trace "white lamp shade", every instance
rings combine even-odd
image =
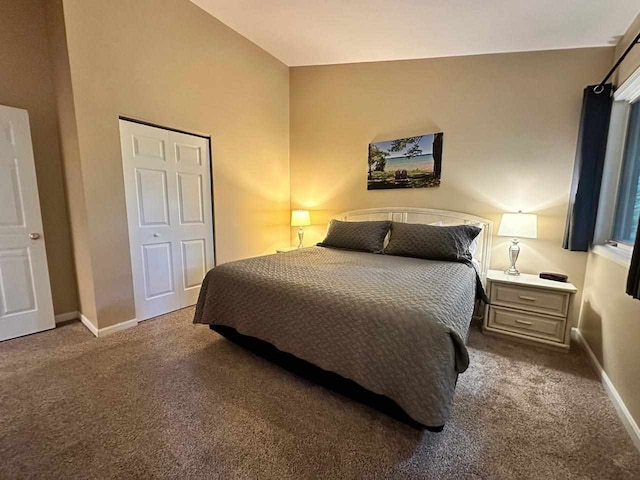
[[[292,210],[291,215],[291,226],[298,227],[303,226],[307,226],[311,225],[310,214],[308,210]]]
[[[498,233],[498,236],[503,236],[517,238],[537,238],[537,215],[533,214],[517,213],[504,213],[502,217]]]

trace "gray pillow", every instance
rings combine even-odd
[[[455,261],[470,261],[472,257],[469,248],[474,239],[479,235],[481,229],[474,225],[440,226],[436,226],[421,224],[413,224],[392,222],[390,240],[384,252],[386,254],[436,260]]]
[[[384,240],[391,226],[391,221],[372,221],[350,222],[339,221],[334,219],[330,222],[326,238],[317,246],[329,247],[375,253],[382,253],[384,248]]]

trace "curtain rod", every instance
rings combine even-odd
[[[603,92],[605,84],[617,69],[628,54],[632,50],[634,46],[640,43],[640,33],[638,33],[634,40],[630,43],[624,52],[601,82],[593,88],[594,93],[598,94]]]

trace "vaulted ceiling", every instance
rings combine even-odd
[[[373,0],[190,0],[212,15],[290,66],[359,62],[452,56],[503,52],[557,49],[611,45],[624,33],[640,10],[640,2],[635,0]]]

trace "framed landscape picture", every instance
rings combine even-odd
[[[401,188],[417,188],[436,187],[440,185],[443,143],[443,132],[429,134],[369,144],[368,159],[367,184],[368,190]]]

